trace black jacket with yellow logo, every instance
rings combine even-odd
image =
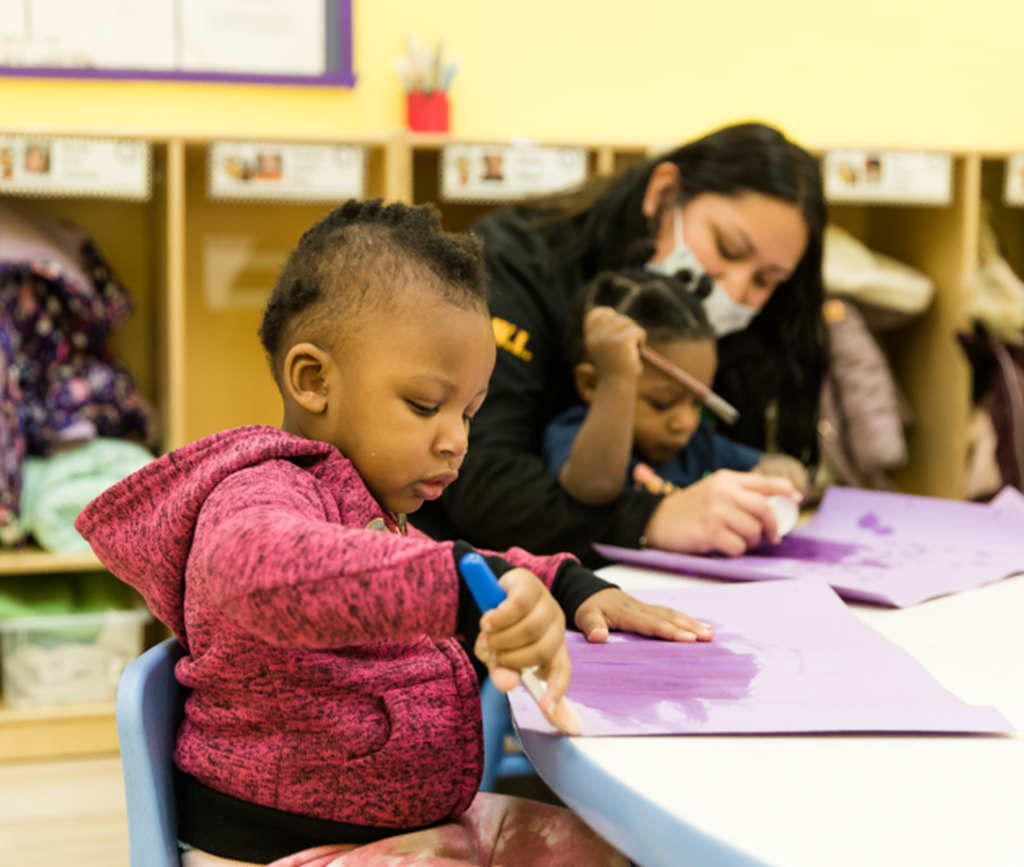
[[[471,426],[469,452],[457,480],[436,503],[427,503],[411,519],[417,527],[437,537],[464,538],[482,546],[499,548],[521,546],[535,553],[569,551],[591,566],[604,562],[590,548],[594,541],[636,547],[650,516],[661,498],[644,491],[625,494],[612,504],[600,507],[585,506],[571,499],[548,471],[540,454],[544,427],[561,411],[579,402],[561,347],[569,303],[577,287],[593,276],[583,262],[551,272],[545,265],[551,254],[552,230],[524,231],[528,216],[509,207],[483,217],[472,230],[484,238],[486,262],[491,283],[491,309],[498,354],[487,398]]]

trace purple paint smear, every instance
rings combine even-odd
[[[834,487],[827,492],[813,520],[791,533],[778,546],[761,545],[742,557],[702,556],[594,545],[598,552],[613,561],[705,576],[737,580],[762,580],[811,576],[826,582],[844,597],[903,608],[928,599],[976,587],[1024,570],[1024,495],[1004,492],[990,505],[876,491]]]
[[[606,644],[590,644],[577,632],[566,636],[574,671],[569,695],[581,713],[586,736],[620,735],[831,732],[1008,732],[1013,728],[998,710],[970,706],[943,688],[914,658],[852,615],[835,593],[819,581],[807,579],[753,584],[638,591],[634,595],[648,602],[686,611],[717,626],[714,642],[689,644],[668,642],[615,633]],[[519,687],[509,695],[519,727],[554,733],[525,689]]]

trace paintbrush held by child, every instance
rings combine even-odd
[[[443,233],[433,209],[350,201],[305,233],[284,268],[264,314],[259,333],[285,406],[282,428],[256,426],[224,431],[165,456],[92,502],[77,525],[113,574],[137,588],[186,649],[175,674],[191,690],[173,754],[184,867],[229,864],[354,866],[391,863],[400,852],[424,865],[486,864],[500,851],[502,863],[623,865],[627,862],[568,810],[478,791],[483,762],[479,683],[464,646],[475,648],[498,688],[509,690],[530,667],[548,684],[540,706],[555,725],[572,733],[574,720],[561,712],[571,673],[564,633],[566,622],[599,643],[615,628],[676,641],[711,640],[710,627],[679,612],[639,602],[596,576],[568,555],[536,557],[516,547],[500,555],[482,551],[508,598],[482,616],[456,565],[471,545],[434,541],[407,524],[406,517],[454,483],[467,450],[469,424],[485,398],[496,352],[487,304],[487,282],[478,238]]]
[[[639,485],[657,493],[668,493],[720,470],[751,472],[789,479],[800,493],[806,492],[808,477],[802,463],[787,455],[762,452],[719,435],[702,417],[702,396],[668,372],[675,366],[696,379],[706,394],[714,378],[717,364],[715,334],[699,301],[700,288],[689,286],[684,277],[659,275],[638,266],[615,272],[605,272],[577,292],[567,324],[566,352],[581,403],[556,417],[545,430],[544,453],[549,469],[574,499],[593,506],[612,502],[625,489]],[[644,359],[642,349],[652,350],[669,364],[655,365]]]

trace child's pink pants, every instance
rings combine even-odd
[[[549,867],[628,867],[628,860],[600,838],[571,811],[535,801],[502,795],[479,793],[467,811],[459,819],[432,829],[405,834],[366,845],[325,845],[277,860],[267,867],[422,867]],[[216,857],[196,850],[183,853],[181,867],[264,867]]]

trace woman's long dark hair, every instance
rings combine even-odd
[[[823,236],[827,213],[818,161],[776,129],[756,122],[726,127],[626,171],[613,179],[600,179],[577,190],[531,202],[535,228],[562,226],[549,266],[555,268],[579,263],[588,279],[599,271],[631,264],[653,254],[653,227],[643,213],[642,202],[652,173],[663,161],[677,165],[680,176],[679,205],[707,192],[734,198],[753,192],[793,204],[801,211],[808,229],[808,245],[793,275],[778,288],[748,330],[719,340],[720,366],[714,389],[741,408],[740,422],[722,432],[756,447],[782,450],[810,464],[817,458],[817,415],[820,387],[826,361],[826,336],[821,311],[823,299],[822,268]]]

